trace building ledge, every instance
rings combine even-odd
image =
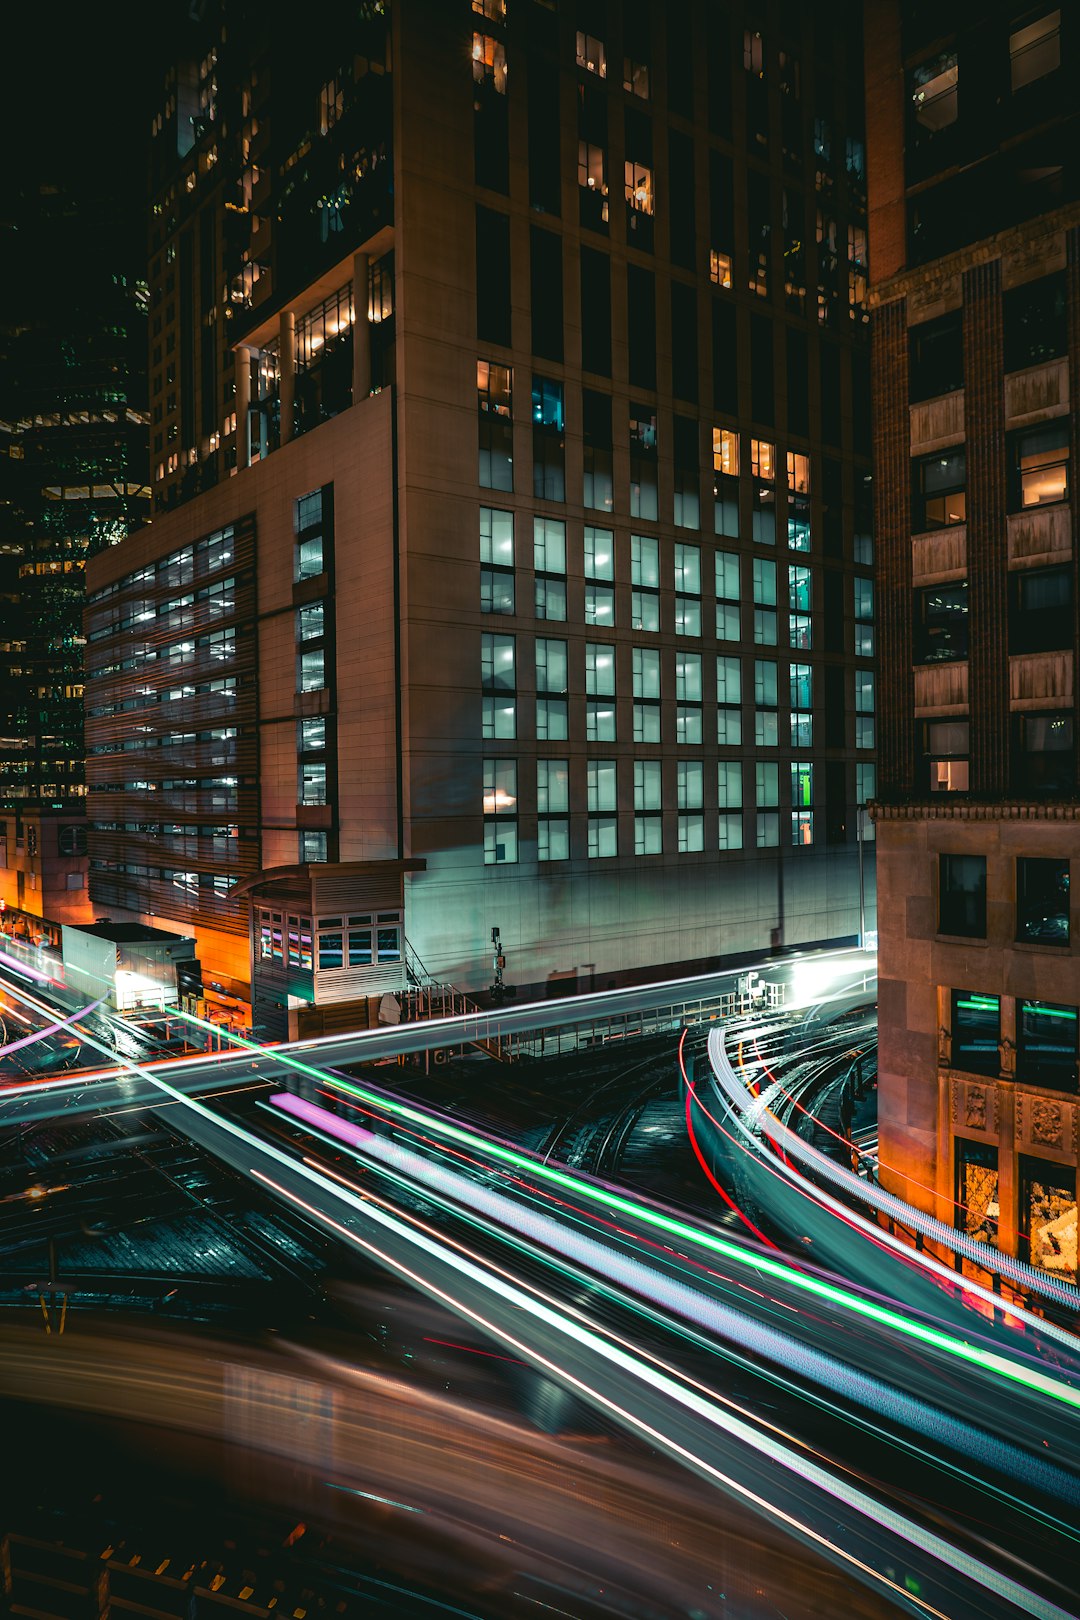
[[[1023,801],[1018,799],[981,800],[959,795],[941,795],[941,798],[915,800],[902,802],[872,801],[867,807],[873,822],[894,820],[911,821],[938,820],[980,821],[1024,820],[1031,821],[1080,821],[1080,800]]]

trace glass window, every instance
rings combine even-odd
[[[1068,859],[1018,857],[1016,864],[1017,895],[1016,912],[1016,936],[1018,940],[1049,945],[1068,946],[1070,941],[1070,867]]]
[[[534,521],[534,567],[537,572],[558,575],[566,575],[566,525],[562,520],[536,517]]]
[[[615,760],[588,760],[587,765],[587,801],[589,813],[606,812],[615,812],[617,808],[617,768]]]
[[[489,694],[482,695],[482,736],[489,740],[513,740],[517,734],[517,700],[514,696]]]
[[[570,760],[537,760],[536,765],[536,809],[540,815],[565,815],[570,809]]]
[[[1064,649],[1072,646],[1074,634],[1071,567],[1045,569],[1024,569],[1010,574],[1011,595],[1008,644],[1010,653],[1028,653]]]
[[[322,638],[325,633],[325,604],[322,600],[301,605],[296,611],[296,637],[298,641],[303,642]]]
[[[635,855],[644,855],[661,854],[663,850],[663,820],[660,814],[641,813],[635,816],[634,826],[635,832]]]
[[[477,360],[477,385],[479,432],[479,455],[478,482],[482,487],[506,491],[513,491],[512,372],[512,368],[483,360]]]
[[[1005,355],[1005,370],[1014,371],[1038,364],[1044,364],[1065,354],[1067,341],[1066,302],[1064,276],[1059,273],[1008,290],[1003,296]]]
[[[607,74],[606,51],[602,40],[582,31],[576,33],[576,61],[578,66],[604,79]]]
[[[1010,493],[1010,504],[1012,511],[1068,500],[1069,425],[1067,417],[1010,435],[1012,485]]]
[[[298,802],[304,805],[323,805],[327,803],[327,767],[325,761],[304,758],[299,763],[299,778],[300,796]]]
[[[1018,715],[1020,742],[1019,758],[1017,762],[1017,786],[1020,791],[1038,794],[1070,792],[1075,778],[1073,751],[1073,719],[1071,714],[1038,712]]]
[[[737,641],[741,639],[740,615],[740,574],[738,554],[718,550],[715,556],[715,587],[717,600],[716,617],[716,635],[718,640]]]
[[[481,680],[484,691],[512,691],[516,688],[515,655],[516,637],[484,632],[481,637]]]
[[[772,561],[754,557],[753,562],[753,599],[756,605],[776,606],[776,565]]]
[[[511,615],[515,614],[515,579],[512,570],[508,570],[481,566],[480,575],[480,604],[482,613]]]
[[[536,710],[536,736],[539,741],[565,741],[568,737],[568,707],[566,698],[537,697]]]
[[[962,311],[955,311],[935,320],[912,327],[909,331],[909,399],[913,404],[958,390],[964,386]]]
[[[299,753],[319,753],[325,746],[325,720],[320,715],[313,719],[301,719],[296,744]]]
[[[913,118],[917,131],[930,136],[955,123],[958,115],[958,58],[956,52],[945,52],[934,57],[913,71],[911,83],[911,95]]]
[[[587,852],[589,858],[612,858],[618,855],[617,817],[590,816],[588,820],[587,837]]]
[[[676,542],[674,549],[674,586],[676,591],[696,595],[701,595],[700,547]]]
[[[986,935],[986,857],[943,853],[939,858],[939,886],[938,931],[943,934],[984,939]]]
[[[721,811],[730,811],[741,810],[743,799],[742,768],[741,762],[732,760],[720,760],[718,764],[718,805]]]
[[[604,529],[586,525],[584,529],[584,574],[586,579],[608,581],[614,580],[614,537],[612,532]]]
[[[813,701],[813,670],[811,665],[800,663],[792,663],[789,667],[790,704],[793,709],[811,709]]]
[[[514,536],[512,512],[482,507],[479,512],[480,546],[480,559],[482,563],[512,569],[514,565]]]
[[[915,591],[914,656],[917,663],[925,663],[965,660],[968,656],[968,582],[964,580],[921,588]]]
[[[913,523],[917,532],[926,531],[966,522],[966,453],[963,446],[914,461]]]
[[[701,745],[703,740],[702,710],[700,704],[690,705],[679,705],[676,710],[676,742],[681,745]]]
[[[372,942],[372,931],[370,927],[353,926],[355,920],[351,918],[348,933],[348,967],[370,967],[373,959]]]
[[[518,834],[516,821],[510,820],[484,821],[484,864],[515,864],[518,858]]]
[[[1055,9],[1009,34],[1009,43],[1011,74],[1011,90],[1015,93],[1057,69],[1061,65],[1060,34],[1061,10]]]
[[[631,535],[631,581],[633,585],[655,589],[659,588],[659,543],[656,538]]]
[[[537,857],[539,861],[549,861],[568,860],[570,855],[569,822],[564,818],[540,818],[537,829]]]
[[[298,659],[298,692],[310,692],[324,689],[326,685],[325,670],[325,650],[321,648],[303,650]]]
[[[755,762],[755,801],[759,809],[775,808],[779,801],[779,768],[776,763],[764,762]]]
[[[702,761],[696,760],[678,760],[677,765],[677,807],[682,810],[702,809],[704,801],[704,766]]]
[[[634,808],[639,811],[658,811],[663,808],[662,797],[662,762],[658,760],[634,760]]]
[[[1072,1091],[1077,1089],[1078,1013],[1077,1007],[1023,999],[1017,1005],[1017,1079],[1057,1089]]]
[[[993,1144],[956,1137],[955,1142],[956,1168],[956,1227],[978,1242],[996,1245],[1000,1213],[999,1193],[998,1148]]]
[[[798,565],[788,565],[789,606],[792,610],[809,613],[812,606],[812,576],[810,567]]]
[[[511,759],[485,759],[483,763],[484,792],[483,809],[484,815],[517,815],[517,763]]]
[[[1019,1158],[1019,1230],[1021,1255],[1032,1265],[1068,1282],[1077,1281],[1077,1207],[1075,1170],[1021,1154]]]
[[[568,670],[567,641],[548,638],[537,638],[535,645],[537,691],[544,693],[565,693],[568,688]]]
[[[931,792],[967,792],[969,787],[970,728],[968,720],[949,720],[926,723],[926,754],[929,776],[929,788]]]
[[[614,648],[607,644],[587,643],[585,651],[586,693],[593,696],[615,696],[615,657]]]
[[[318,971],[342,969],[344,962],[342,933],[339,929],[332,932],[318,932]]]
[[[631,595],[631,627],[636,630],[648,633],[658,633],[660,626],[659,596],[657,592],[641,589],[633,589]]]
[[[999,1072],[1000,1002],[999,997],[953,989],[951,1000],[951,1066],[969,1072],[997,1076]]]
[[[659,699],[661,695],[661,670],[659,649],[634,647],[632,653],[633,694],[634,698]]]
[[[659,702],[635,702],[633,706],[633,739],[635,743],[659,743],[661,739],[661,711]]]
[[[306,830],[301,832],[299,853],[300,861],[308,864],[322,862],[326,862],[328,858],[328,834],[323,831]]]
[[[586,704],[586,740],[590,742],[610,742],[616,740],[616,712],[614,704],[610,699],[587,699]]]
[[[875,650],[874,622],[875,618],[874,585],[872,580],[861,576],[855,576],[853,583],[855,620],[854,635],[856,656],[873,658]]]
[[[702,659],[699,653],[676,652],[675,668],[676,698],[681,701],[693,701],[700,702],[702,698]]]

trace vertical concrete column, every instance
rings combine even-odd
[[[238,469],[246,468],[250,463],[250,449],[249,416],[251,400],[251,370],[252,350],[241,344],[234,350],[235,385],[236,439],[237,465]]]
[[[280,412],[280,441],[283,446],[293,437],[295,386],[295,319],[292,311],[281,311],[279,318],[279,386]]]
[[[371,344],[368,314],[368,289],[369,255],[359,251],[353,258],[353,304],[354,312],[353,345],[352,399],[355,404],[369,397],[371,389]]]

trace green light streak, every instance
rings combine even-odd
[[[294,1058],[227,1032],[230,1039],[241,1047],[289,1067],[383,1111],[444,1136],[599,1205],[719,1255],[728,1262],[768,1276],[945,1353],[1080,1410],[1080,1392],[1035,1370],[1023,1367],[994,1352],[979,1349],[936,1328],[901,1316],[897,1311],[846,1292],[834,1284],[784,1265],[768,1256],[750,1254],[729,1241],[525,1155],[460,1126],[454,1125]],[[186,1021],[221,1033],[220,1027],[174,1008],[168,1010]]]

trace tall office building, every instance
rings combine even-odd
[[[874,721],[862,60],[857,11],[552,0],[316,6],[301,28],[274,34],[253,6],[212,8],[177,55],[155,131],[150,275],[153,529],[96,561],[87,627],[92,896],[110,915],[169,920],[197,933],[207,980],[253,999],[260,1028],[324,1028],[415,971],[474,990],[491,982],[492,930],[499,930],[509,982],[543,992],[671,971],[795,943],[852,938],[860,927],[855,804],[872,796]]]
[[[87,558],[125,537],[150,516],[147,458],[145,284],[138,283],[117,251],[109,209],[58,185],[25,185],[0,199],[0,894],[11,913],[63,922],[87,915],[83,706],[83,640],[84,574]]]
[[[866,23],[874,371],[876,520],[882,601],[880,801],[876,808],[880,892],[880,1138],[884,1180],[899,1193],[1035,1264],[1075,1280],[1077,1253],[1077,1038],[1080,971],[1070,915],[1070,863],[1078,853],[1077,748],[1076,403],[1080,379],[1080,127],[1071,85],[1080,50],[1076,15],[1067,9],[906,5],[873,0]]]

